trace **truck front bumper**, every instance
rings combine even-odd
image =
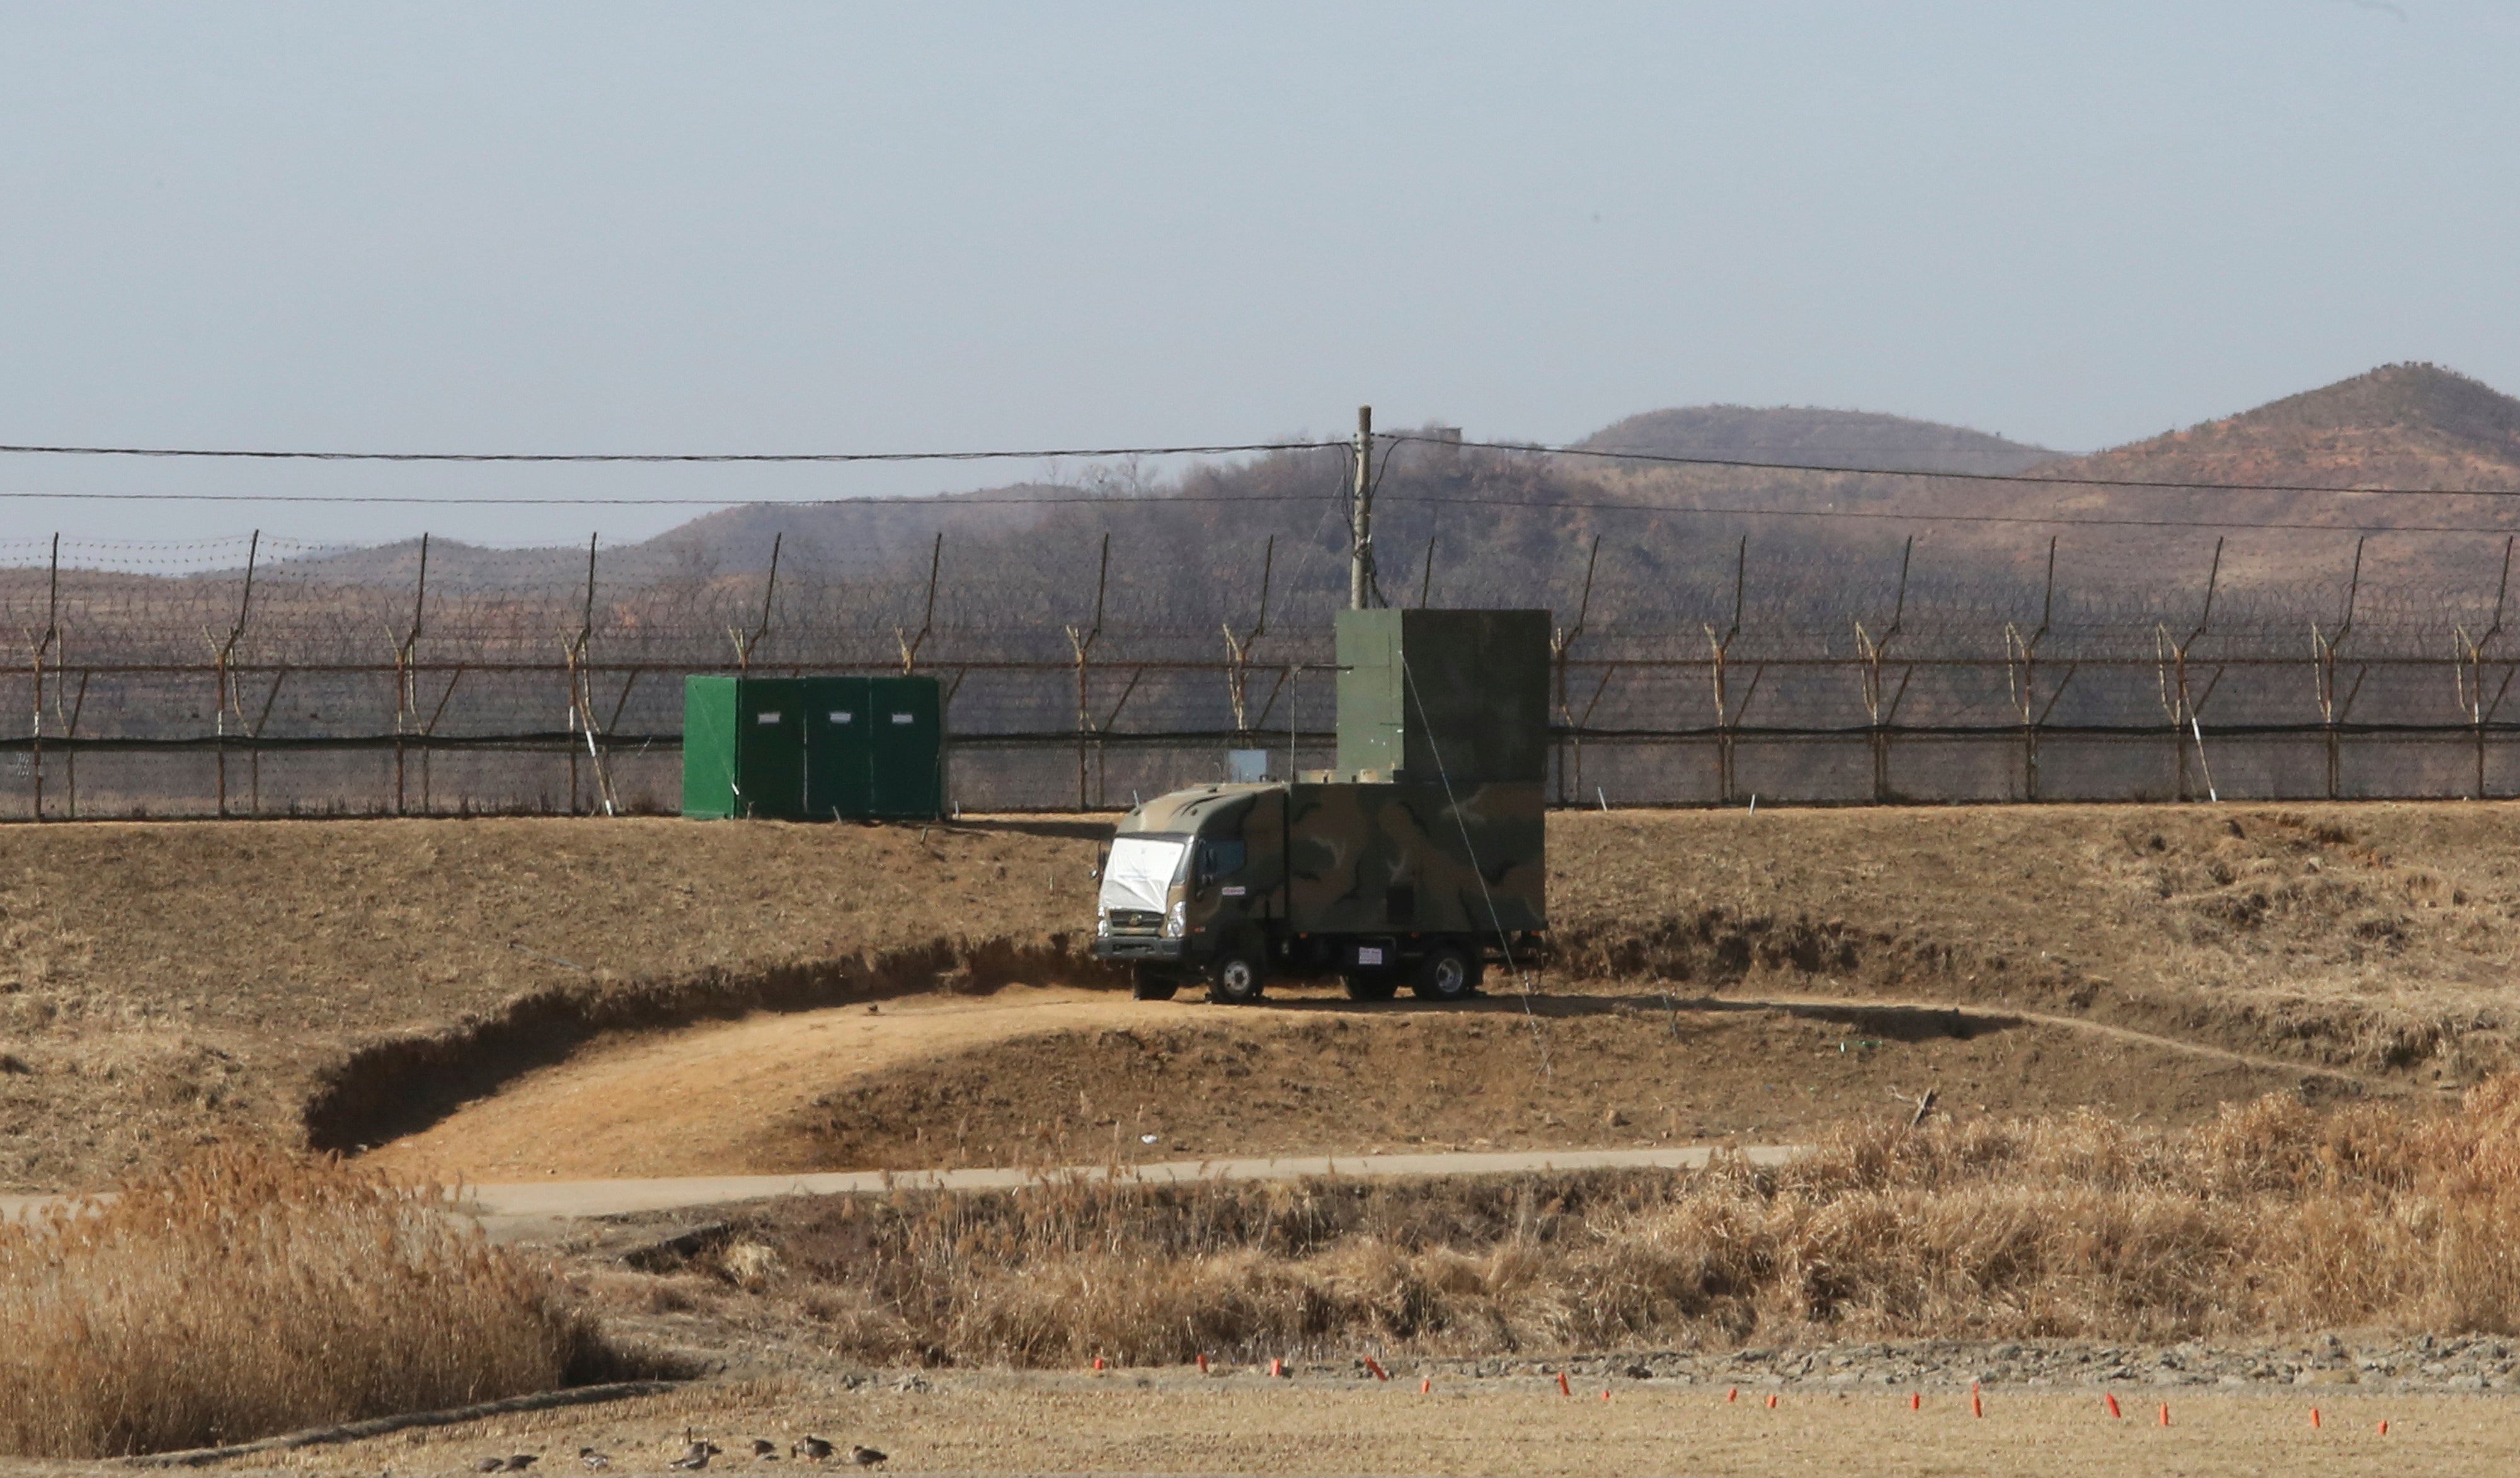
[[[1093,955],[1099,959],[1127,962],[1180,962],[1186,957],[1186,941],[1181,938],[1123,936],[1097,937],[1093,946]]]

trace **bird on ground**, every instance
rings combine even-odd
[[[481,1473],[489,1473],[501,1471],[506,1467],[506,1458],[494,1456],[480,1458],[473,1465],[473,1471]]]
[[[884,1463],[887,1459],[888,1455],[878,1450],[861,1445],[853,1445],[849,1451],[848,1458],[851,1463],[861,1466],[876,1466]]]
[[[590,1447],[582,1446],[577,1455],[579,1463],[591,1472],[609,1470],[610,1464],[608,1456]]]
[[[790,1456],[802,1456],[811,1460],[819,1461],[827,1459],[832,1456],[834,1450],[832,1444],[817,1436],[806,1435],[799,1444],[791,1444]]]
[[[676,1469],[691,1471],[701,1471],[707,1468],[711,1456],[723,1451],[714,1444],[703,1440],[696,1440],[691,1443],[684,1456],[670,1462],[669,1466]]]
[[[751,1442],[751,1456],[755,1461],[776,1460],[778,1456],[776,1443],[766,1439],[755,1438]]]

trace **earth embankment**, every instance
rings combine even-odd
[[[112,824],[12,828],[0,882],[0,1187],[81,1189],[213,1142],[251,1138],[345,1148],[400,1138],[554,1071],[692,1027],[1002,987],[1102,984],[1083,951],[1099,820],[1086,817],[884,828],[541,820]],[[1711,1108],[1624,1086],[1695,1072],[1639,1057],[1662,998],[1829,998],[2053,1015],[2391,1086],[2455,1085],[2511,1059],[2506,984],[2520,966],[2520,810],[2503,804],[1566,813],[1552,818],[1552,908],[1561,945],[1538,998],[1625,999],[1635,1019],[1555,1021],[1549,1079],[1592,1084],[1559,1107],[1448,1089],[1530,1069],[1498,1017],[1487,1053],[1464,1053],[1477,1013],[1440,1026],[1418,1012],[1349,1016],[1326,1001],[1286,1031],[1238,1025],[1230,1053],[1341,1057],[1304,1033],[1393,1029],[1389,1060],[1347,1053],[1347,1074],[1449,1142],[1582,1131],[1731,1132]],[[1035,1058],[931,1059],[799,1078],[760,1125],[802,1160],[936,1153],[941,1133],[971,1148],[1048,1133],[1061,1152],[1107,1143],[1140,1090],[1264,1140],[1281,1124],[1337,1127],[1291,1087],[1246,1101],[1197,1070],[1223,1016],[1184,1000],[1123,1041],[1021,1048]],[[2044,1046],[2024,1110],[2086,1102],[2113,1113],[2171,1113],[2191,1058],[2071,1079],[2059,1071],[2082,1051]],[[1773,1047],[1709,1053],[1788,1090],[1828,1084],[1822,1050],[1785,1035]],[[946,1120],[936,1100],[989,1081],[1041,1082],[1042,1097]],[[1882,1082],[1822,1090],[1864,1098],[1931,1082],[1905,1059]],[[2043,1025],[1957,1044],[2026,1058]],[[1354,1121],[1341,1150],[1391,1140],[1391,1118]],[[850,1103],[902,1132],[843,1122]],[[1311,1081],[1264,1062],[1261,1085]],[[1413,1090],[1410,1063],[1443,1068]]]

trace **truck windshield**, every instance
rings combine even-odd
[[[1178,874],[1189,840],[1175,835],[1119,836],[1113,843],[1104,868],[1100,894],[1100,907],[1105,914],[1118,908],[1161,913],[1166,910],[1168,890]]]

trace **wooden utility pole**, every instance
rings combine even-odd
[[[1372,466],[1372,438],[1371,406],[1360,406],[1354,448],[1354,478],[1351,503],[1351,609],[1366,609],[1372,604],[1372,568],[1371,534]]]

